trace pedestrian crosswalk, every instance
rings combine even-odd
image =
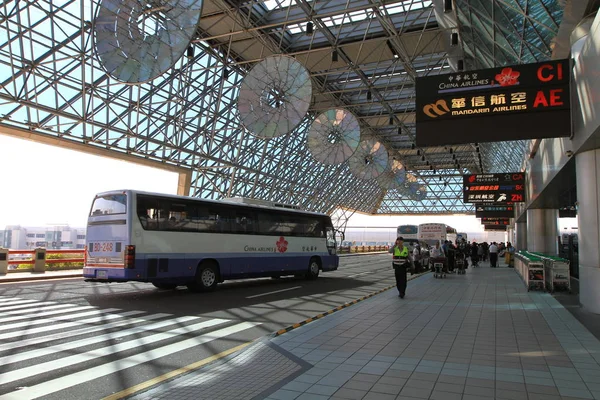
[[[195,316],[178,316],[162,313],[151,314],[141,311],[126,311],[118,309],[99,309],[95,307],[44,301],[34,301],[0,296],[0,400],[15,399],[33,399],[67,391],[60,398],[68,398],[68,389],[146,363],[219,340],[255,327],[258,323],[237,321],[219,318],[206,318]]]

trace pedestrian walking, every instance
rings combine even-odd
[[[403,237],[397,237],[395,244],[390,250],[392,254],[392,264],[395,274],[396,283],[400,299],[405,297],[407,282],[407,268],[410,268],[409,251],[403,242]]]
[[[489,246],[489,250],[490,264],[492,268],[496,268],[497,267],[498,255],[498,247],[495,242],[491,242],[493,243]]]

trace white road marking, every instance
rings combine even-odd
[[[70,321],[78,318],[101,314],[108,312],[118,311],[118,309],[112,309],[100,310],[96,309],[89,311],[78,313],[76,311],[87,308],[94,308],[90,306],[80,307],[76,306],[70,309],[63,310],[66,312],[70,312],[69,314],[57,316],[52,318],[37,318],[37,316],[30,316],[35,319],[28,321],[18,322],[10,324],[3,325],[0,327],[0,331],[13,329],[20,328],[26,328],[34,325],[49,324],[55,323],[58,321]]]
[[[89,327],[74,330],[68,332],[68,337],[73,338],[79,335],[83,335],[99,331],[107,330],[118,327],[145,323],[152,320],[172,316],[171,314],[161,313],[145,316],[142,318],[133,318],[122,321],[115,322]],[[0,345],[0,351],[11,350],[16,348],[34,345],[39,345],[40,339],[36,337],[31,339],[21,340],[17,342],[13,342]],[[47,343],[54,340],[65,339],[65,334],[61,332],[43,337],[45,343]],[[140,311],[138,312],[130,312],[129,315],[144,313]]]
[[[352,275],[346,276],[349,278],[360,276],[373,273],[374,272],[362,272],[364,273],[360,273]]]
[[[131,315],[143,313],[140,311],[129,311],[119,314],[113,314],[103,315],[99,317],[90,318],[79,321],[56,324],[30,329],[2,334],[0,334],[0,340],[3,340],[13,338],[18,338],[29,335],[68,328],[75,326],[79,326],[96,323],[103,323],[113,319],[122,318]],[[118,311],[118,309],[105,309],[104,312]]]
[[[158,333],[145,337],[141,337],[120,343],[99,348],[83,353],[65,357],[19,369],[9,371],[0,375],[0,386],[26,377],[30,377],[51,371],[75,365],[81,363],[104,357],[124,351],[146,346],[159,341],[163,340],[176,338],[177,336],[189,334],[202,329],[223,323],[228,321],[221,319],[214,319],[187,326],[181,327],[170,331]]]
[[[36,318],[72,312],[74,311],[87,309],[94,308],[93,306],[85,306],[66,305],[63,307],[61,307],[57,310],[50,311],[46,311],[39,313],[25,313],[22,311],[17,315],[9,317],[4,318],[0,318],[0,324],[3,324],[9,322],[22,320],[27,319]],[[57,308],[55,306],[48,308]],[[72,308],[67,308],[69,306]]]
[[[245,298],[249,299],[264,296],[277,293],[283,292],[300,288],[303,286],[297,286],[291,288],[283,289],[276,291],[266,293],[255,295],[249,296]]]
[[[8,306],[30,303],[36,302],[38,300],[25,299],[13,298],[13,299],[2,301],[0,301],[0,306],[3,310]],[[54,303],[55,305],[55,302],[47,302],[50,303]]]
[[[70,307],[75,306],[72,304],[57,304],[53,302],[47,302],[52,305],[45,306],[40,306],[40,304],[46,304],[44,303],[30,304],[13,307],[6,309],[3,307],[0,308],[2,315],[18,315],[26,313],[31,314],[36,313],[42,310],[46,310]]]
[[[0,396],[0,400],[11,400],[15,399],[24,400],[29,400],[37,398],[108,375],[147,362],[181,351],[189,350],[192,347],[200,345],[253,327],[260,324],[258,323],[244,322],[230,327],[211,332],[206,334],[154,349],[112,362],[103,364],[92,368],[58,378],[35,385],[22,390],[16,391]]]
[[[184,317],[176,318],[153,323],[143,326],[138,326],[116,332],[101,335],[79,340],[42,348],[42,349],[33,350],[3,357],[0,357],[0,365],[4,365],[44,356],[50,354],[57,353],[81,347],[88,346],[105,341],[117,339],[121,337],[153,331],[157,330],[169,325],[185,323],[200,318],[192,316],[186,316]],[[41,337],[39,341],[46,343],[46,337]],[[67,336],[71,337],[70,331]],[[229,320],[221,320],[225,322]]]

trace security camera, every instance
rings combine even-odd
[[[573,154],[573,153],[571,150],[567,150],[565,154],[566,154],[567,157],[571,157]]]

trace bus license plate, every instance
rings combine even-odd
[[[90,251],[94,253],[103,252],[114,252],[114,242],[94,242],[91,247]]]
[[[97,271],[97,278],[100,279],[106,279],[107,277],[107,271],[101,270],[99,271]]]

